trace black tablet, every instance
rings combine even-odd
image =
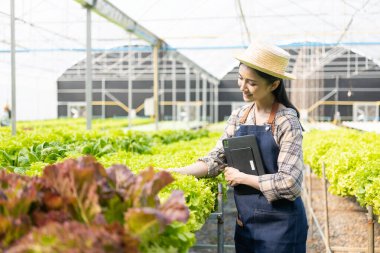
[[[255,135],[247,135],[243,136],[235,137],[224,139],[222,141],[228,166],[233,167],[244,173],[259,176],[265,174],[265,171],[261,157],[260,150],[257,143]],[[258,190],[255,189],[246,185],[238,185],[233,188],[239,193],[242,194],[246,194],[257,193]]]

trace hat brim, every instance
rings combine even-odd
[[[268,74],[282,79],[286,79],[295,80],[296,78],[296,76],[290,73],[285,72],[283,73],[277,73],[262,67],[261,66],[250,61],[250,59],[248,59],[245,57],[241,55],[236,55],[235,58],[242,63],[247,66],[260,71]]]

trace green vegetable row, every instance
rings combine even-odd
[[[204,130],[194,131],[161,131],[152,133],[148,133],[129,131],[124,131],[120,129],[115,129],[107,131],[98,131],[72,130],[62,127],[49,128],[45,127],[43,130],[35,129],[18,133],[16,137],[9,135],[3,134],[0,143],[0,167],[4,167],[11,171],[28,174],[27,170],[36,163],[51,164],[64,158],[70,156],[76,156],[80,154],[92,155],[98,158],[106,154],[122,151],[141,153],[152,153],[151,148],[161,143],[167,144],[184,140],[190,140],[208,136],[208,132]]]
[[[194,162],[198,158],[206,154],[215,144],[221,133],[210,133],[204,130],[198,131],[162,131],[150,133],[133,132],[114,129],[106,131],[84,131],[61,127],[50,128],[46,126],[41,129],[33,129],[18,133],[16,137],[10,136],[9,132],[0,129],[0,167],[5,167],[8,171],[31,176],[40,175],[46,165],[64,161],[70,158],[76,158],[88,154],[94,155],[105,167],[110,167],[114,164],[122,164],[127,166],[136,174],[150,166],[157,168],[164,168],[184,166]],[[175,190],[183,190],[186,203],[190,211],[189,218],[185,226],[178,223],[171,224],[160,236],[160,242],[156,245],[149,245],[150,252],[156,246],[158,251],[162,247],[166,248],[166,252],[177,252],[179,248],[181,252],[194,244],[194,232],[200,229],[210,214],[214,210],[217,191],[217,185],[220,181],[226,185],[222,175],[216,178],[204,179],[197,179],[193,177],[175,174],[173,175],[176,180],[164,188],[158,195],[163,202],[170,197],[171,193]]]
[[[354,196],[362,206],[373,206],[375,214],[380,215],[380,135],[373,133],[365,133],[354,130],[342,129],[337,130],[323,131],[311,131],[305,135],[303,146],[305,163],[309,164],[313,170],[318,176],[322,176],[322,163],[325,163],[326,172],[326,176],[330,184],[329,191],[334,194],[341,196]]]
[[[86,130],[86,118],[60,118],[58,119],[41,120],[29,121],[17,121],[17,127],[18,131],[31,130],[42,130],[46,129],[66,127],[66,128],[75,129]],[[110,118],[104,119],[98,118],[92,120],[92,129],[99,130],[105,130],[125,128],[129,126],[129,119],[124,117],[120,118]],[[148,118],[136,118],[131,121],[132,126],[154,123],[154,119]]]

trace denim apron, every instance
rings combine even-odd
[[[285,199],[281,199],[270,203],[258,189],[256,193],[245,195],[241,195],[234,191],[235,202],[238,212],[237,223],[235,229],[235,248],[237,253],[302,253],[306,252],[306,242],[308,226],[305,212],[302,200],[299,196],[295,201],[290,201]],[[276,143],[273,136],[272,130],[274,126],[274,117],[278,108],[278,104],[276,102],[272,108],[270,119],[269,117],[268,125],[240,125],[240,128],[236,131],[235,136],[241,136],[255,134],[261,152],[266,174],[278,173],[277,161],[279,153],[279,148]],[[253,105],[247,110],[240,123],[245,123],[247,116]]]

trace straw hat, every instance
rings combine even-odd
[[[287,66],[291,55],[284,50],[276,46],[272,45],[266,45],[259,43],[252,43],[244,52],[234,57],[245,65],[252,68],[271,75],[277,77],[284,79],[297,79],[293,74],[285,72]]]

